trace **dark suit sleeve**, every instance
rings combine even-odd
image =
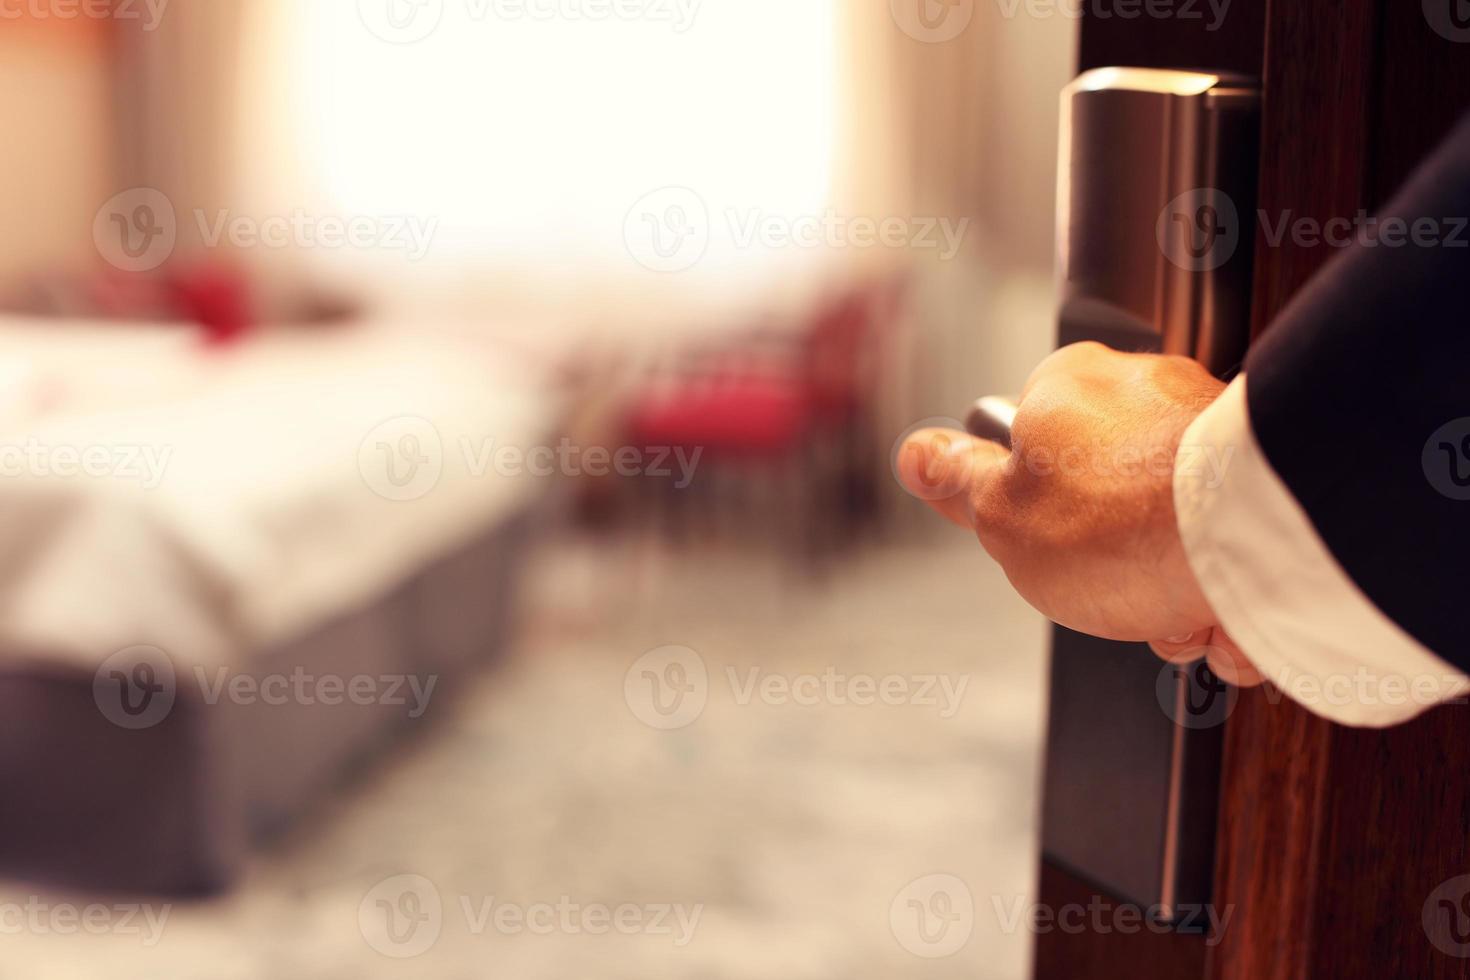
[[[1285,310],[1249,356],[1247,394],[1251,427],[1267,458],[1346,573],[1380,610],[1428,649],[1470,672],[1470,441],[1470,120],[1468,116],[1379,216],[1377,228],[1366,228]],[[1405,232],[1394,245],[1384,238],[1389,218],[1401,219]],[[1418,241],[1410,239],[1418,221]]]

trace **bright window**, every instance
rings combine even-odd
[[[440,221],[431,255],[436,262],[514,257],[519,262],[627,264],[623,225],[630,207],[651,190],[672,185],[694,189],[708,206],[713,231],[706,268],[758,260],[758,252],[734,247],[723,230],[727,214],[752,210],[787,217],[818,213],[828,204],[833,163],[836,71],[834,0],[593,0],[591,9],[622,11],[599,21],[582,15],[582,0],[293,0],[281,14],[296,42],[292,48],[296,156],[304,179],[343,215],[427,215]],[[412,43],[389,43],[373,33],[413,24],[412,17],[438,17],[434,31]]]

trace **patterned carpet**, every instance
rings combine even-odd
[[[1006,925],[1033,888],[1035,791],[1041,718],[1043,629],[976,547],[957,535],[920,547],[874,547],[848,555],[813,584],[767,557],[690,546],[682,552],[634,544],[560,546],[540,565],[522,638],[507,661],[489,671],[430,736],[401,746],[260,856],[243,887],[223,900],[145,910],[125,927],[116,909],[99,936],[48,911],[17,929],[19,911],[119,901],[89,896],[34,895],[15,885],[0,890],[0,980],[368,980],[409,977],[425,980],[875,980],[1020,978],[1026,974],[1031,937]]]

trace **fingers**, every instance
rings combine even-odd
[[[1180,665],[1194,662],[1205,655],[1204,647],[1211,631],[1203,630],[1171,639],[1151,642],[1149,646],[1156,655],[1167,663]]]
[[[956,430],[926,429],[914,433],[906,440],[899,453],[899,475],[907,491],[926,502],[936,511],[959,526],[973,529],[974,517],[970,502],[975,491],[1000,475],[1011,454],[1003,447]]]
[[[1235,643],[1223,630],[1216,628],[1206,656],[1211,670],[1222,680],[1237,687],[1250,688],[1261,686],[1264,682],[1264,678]]]
[[[1168,663],[1185,664],[1204,658],[1212,670],[1220,679],[1237,687],[1248,688],[1260,686],[1264,682],[1264,678],[1237,645],[1221,627],[1215,627],[1184,636],[1149,643],[1154,653]]]

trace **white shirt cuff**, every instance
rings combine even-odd
[[[1287,696],[1318,715],[1348,726],[1383,727],[1407,721],[1435,704],[1451,700],[1463,703],[1470,679],[1420,644],[1374,605],[1334,559],[1299,503],[1272,468],[1250,428],[1245,377],[1241,376],[1187,430],[1175,462],[1174,489],[1177,517],[1187,558],[1202,590],[1226,631],[1275,689],[1267,688],[1267,697]]]

